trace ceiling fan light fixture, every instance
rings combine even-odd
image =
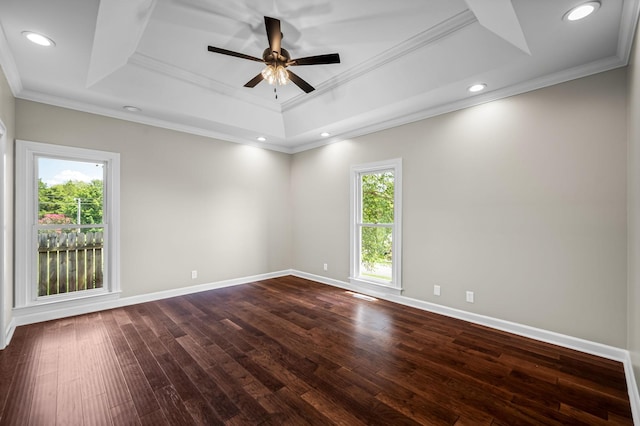
[[[262,71],[261,73],[265,81],[272,85],[274,84],[276,76],[275,69],[272,65],[267,65]]]
[[[35,44],[46,47],[55,47],[55,42],[50,38],[38,33],[30,31],[23,31],[22,34],[24,36],[30,41]]]
[[[575,21],[583,19],[590,15],[599,9],[600,5],[600,1],[590,1],[585,3],[584,3],[577,6],[568,11],[563,17],[564,20],[571,21]]]
[[[287,71],[284,66],[280,65],[275,66],[273,65],[267,65],[262,71],[261,73],[264,79],[268,84],[273,85],[286,85],[289,80],[289,75]]]
[[[280,65],[276,68],[276,81],[278,85],[286,85],[288,81],[289,77],[288,73],[284,67]]]

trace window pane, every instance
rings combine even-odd
[[[68,229],[42,229],[38,231],[38,250],[36,266],[38,297],[99,288],[103,287],[104,266],[103,249],[104,244],[103,233],[103,228],[98,227],[93,229],[72,230]]]
[[[103,224],[103,197],[104,165],[100,163],[64,160],[53,158],[39,157],[38,162],[38,224],[42,225],[61,224]]]
[[[361,252],[360,275],[385,281],[391,282],[392,278],[392,228],[386,227],[373,227],[363,226],[361,229]]]
[[[362,219],[363,223],[393,223],[394,219],[394,176],[392,170],[379,173],[367,174],[362,175]]]
[[[104,264],[103,251],[103,227],[98,225],[103,224],[104,190],[104,163],[99,163],[44,157],[38,157],[37,167],[38,173],[38,230],[36,276],[38,297],[94,289],[103,287]],[[95,225],[90,228],[75,228],[69,225]],[[52,229],[51,225],[62,225]]]

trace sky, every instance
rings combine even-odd
[[[103,165],[93,162],[73,161],[50,158],[38,158],[38,177],[49,186],[67,182],[71,180],[89,182],[96,179],[103,180]]]

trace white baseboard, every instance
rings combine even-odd
[[[158,300],[216,289],[238,285],[284,276],[291,275],[291,269],[275,272],[262,274],[234,279],[179,288],[134,296],[94,302],[85,299],[82,304],[75,303],[66,305],[62,302],[58,304],[38,307],[43,309],[19,308],[14,309],[12,321],[13,329],[5,342],[9,344],[10,338],[16,326],[26,325],[41,322],[111,309]]]
[[[383,287],[376,291],[369,288],[356,286],[349,283],[325,277],[296,270],[290,273],[295,276],[356,292],[404,305],[485,326],[518,335],[576,350],[620,362],[624,365],[625,374],[634,423],[640,426],[640,398],[629,351],[619,348],[521,324],[477,314],[395,294],[385,292]]]
[[[349,283],[296,270],[283,270],[275,272],[174,289],[94,303],[88,303],[70,308],[57,308],[39,312],[31,312],[14,309],[14,315],[7,329],[5,342],[8,345],[17,326],[89,313],[206,291],[290,275],[349,290],[430,312],[436,313],[545,342],[591,354],[623,363],[634,423],[640,426],[640,397],[629,352],[626,350],[558,333],[452,308],[404,296],[384,292],[383,288],[378,291],[353,285]]]
[[[629,353],[627,353],[627,357],[623,363],[625,371],[625,376],[627,380],[627,384],[628,390],[631,406],[633,418],[634,425],[640,425],[640,391],[638,387],[638,383],[636,379],[634,371],[631,357]]]
[[[5,330],[0,330],[0,332],[5,332],[4,347],[0,347],[0,350],[4,349],[9,343],[15,331],[16,327],[15,320],[14,322],[13,317]]]

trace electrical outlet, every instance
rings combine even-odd
[[[440,285],[434,285],[433,294],[436,296],[440,296],[441,294],[441,289]]]
[[[198,276],[198,271],[196,270],[192,270],[191,273],[191,277],[192,279],[196,279]]]
[[[326,263],[324,263],[323,266],[324,271],[327,271],[328,269],[328,264]]]
[[[467,291],[466,294],[466,302],[470,303],[474,303],[474,292],[472,291]]]

